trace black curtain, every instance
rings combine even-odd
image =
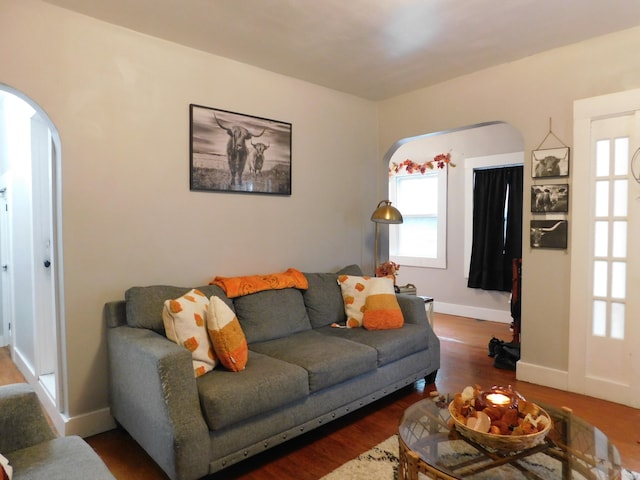
[[[510,292],[512,288],[512,262],[514,258],[522,258],[522,217],[523,195],[523,166],[512,167],[478,170],[474,170],[473,217],[473,238],[468,287]],[[505,222],[505,202],[507,207],[506,226]]]

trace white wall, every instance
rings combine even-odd
[[[640,27],[543,53],[461,77],[438,85],[380,102],[380,148],[382,152],[399,139],[483,122],[500,120],[508,123],[520,132],[524,139],[525,161],[525,177],[524,227],[526,234],[531,217],[528,191],[531,185],[530,152],[540,144],[549,131],[549,117],[552,121],[553,132],[568,145],[572,145],[573,100],[640,87]],[[569,283],[570,273],[569,250],[530,250],[527,233],[524,237],[523,253],[522,306],[522,361],[549,371],[566,371],[568,366],[569,322]],[[462,222],[456,222],[454,216],[449,216],[449,234],[462,237]],[[456,184],[465,169],[451,169],[449,177],[450,184]],[[571,219],[569,215],[569,242],[581,240],[571,230]],[[579,168],[584,159],[572,158],[571,169]],[[378,188],[383,188],[385,181],[380,179]],[[545,144],[547,148],[559,145]]]
[[[63,225],[68,397],[68,416],[76,417],[108,407],[105,331],[100,318],[104,302],[121,298],[129,286],[163,283],[190,286],[208,283],[214,276],[274,272],[293,266],[306,271],[330,271],[349,263],[372,264],[373,227],[368,218],[378,201],[372,164],[377,162],[377,108],[375,103],[139,34],[33,0],[0,0],[0,82],[23,92],[41,106],[54,123],[61,137]],[[194,103],[293,123],[292,168],[293,193],[290,197],[189,192],[189,103]]]

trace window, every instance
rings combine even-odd
[[[630,157],[629,136],[615,138],[612,134],[612,138],[600,138],[595,141],[595,177],[593,181],[595,194],[594,203],[595,216],[594,221],[593,289],[592,294],[593,298],[592,335],[599,337],[608,337],[615,339],[624,340],[625,336],[627,266],[628,186],[628,164]],[[599,123],[610,123],[614,120],[604,120]]]
[[[389,247],[391,260],[402,265],[437,268],[446,268],[447,168],[443,169],[435,169],[424,174],[400,174],[392,176],[389,181],[389,191],[390,199],[402,214],[404,220],[402,224],[389,226]]]

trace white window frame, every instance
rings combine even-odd
[[[435,258],[427,257],[404,256],[398,255],[398,251],[400,230],[400,225],[389,225],[389,256],[390,260],[401,265],[428,268],[447,269],[447,193],[448,167],[441,169],[437,169],[424,175],[438,175],[438,181],[437,240],[437,254]],[[397,203],[397,178],[409,176],[409,174],[398,174],[390,177],[389,184],[389,193],[390,201],[399,208],[402,214],[402,208]],[[422,175],[418,172],[412,175]]]

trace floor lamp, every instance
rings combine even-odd
[[[374,273],[378,267],[379,251],[378,253],[379,230],[379,224],[399,224],[403,223],[403,218],[399,210],[392,206],[390,200],[381,200],[372,215],[371,219],[375,224],[374,249]]]

